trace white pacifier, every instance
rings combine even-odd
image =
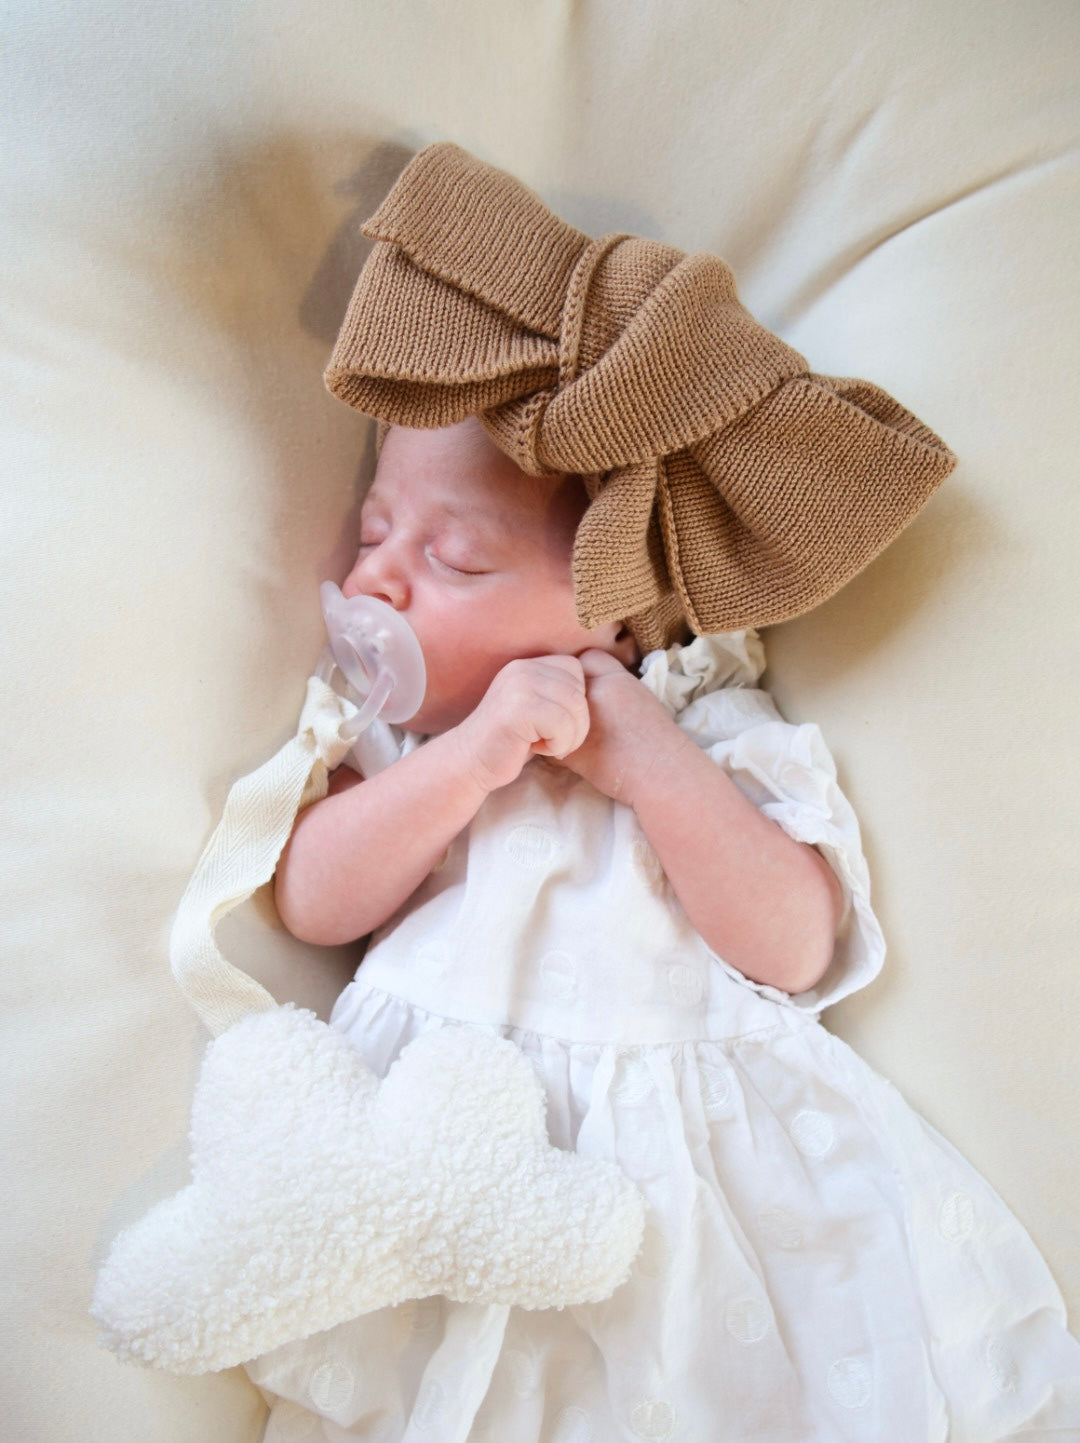
[[[391,606],[371,596],[358,595],[347,600],[334,582],[324,581],[320,588],[320,598],[329,641],[315,673],[329,684],[336,665],[345,679],[347,698],[359,707],[358,713],[342,729],[344,736],[356,738],[377,718],[393,723],[408,721],[420,708],[426,689],[426,668],[418,639],[406,619]]]

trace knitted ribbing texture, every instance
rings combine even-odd
[[[574,541],[573,572],[578,619],[589,628],[614,619],[626,621],[645,651],[697,634],[763,626],[805,613],[832,595],[879,554],[913,518],[957,463],[941,439],[884,390],[869,381],[813,374],[802,356],[755,320],[740,304],[730,268],[718,257],[619,232],[592,238],[561,220],[524,183],[451,143],[441,141],[418,152],[361,231],[376,242],[361,271],[324,377],[330,391],[385,426],[445,427],[476,413],[493,441],[528,474],[580,473],[591,499]]]

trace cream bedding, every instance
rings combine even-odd
[[[114,1232],[184,1182],[190,1093],[205,1038],[167,973],[165,943],[173,910],[230,785],[292,734],[321,637],[317,582],[342,573],[372,453],[370,429],[323,390],[320,374],[366,247],[355,233],[416,148],[446,138],[522,177],[565,219],[594,234],[616,228],[723,255],[749,308],[827,374],[869,376],[903,400],[959,453],[962,465],[897,544],[824,608],[766,634],[770,684],[787,718],[820,722],[861,821],[889,953],[883,978],[827,1019],[985,1174],[1043,1248],[1076,1318],[1080,1311],[1080,1246],[1077,1235],[1075,819],[1078,811],[1076,566],[1077,172],[1079,13],[1071,3],[703,3],[315,3],[237,0],[181,7],[15,2],[4,19],[8,113],[3,156],[5,800],[3,840],[7,1205],[3,1213],[5,1434],[16,1439],[244,1443],[261,1435],[263,1402],[242,1371],[187,1380],[125,1366],[97,1347],[87,1309],[95,1271]],[[293,944],[262,897],[231,930],[233,949],[276,993],[327,1010],[357,958]]]

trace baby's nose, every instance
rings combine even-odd
[[[409,601],[409,587],[399,568],[395,566],[385,545],[370,548],[361,552],[342,586],[342,593],[347,599],[357,595],[371,596],[386,602],[397,610],[404,610]]]

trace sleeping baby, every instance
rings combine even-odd
[[[592,238],[565,224],[516,179],[446,143],[415,156],[363,232],[373,240],[325,376],[331,391],[378,422],[378,459],[344,593],[389,605],[416,633],[428,672],[424,698],[370,765],[340,766],[301,805],[276,869],[275,896],[284,925],[308,943],[370,942],[330,1018],[330,1032],[387,1087],[424,1041],[487,1036],[529,1064],[554,1149],[617,1170],[642,1200],[643,1235],[624,1282],[564,1304],[421,1287],[253,1356],[236,1352],[272,1407],[266,1437],[498,1443],[613,1443],[613,1439],[802,1443],[1080,1436],[1080,1346],[1067,1330],[1060,1295],[1034,1243],[987,1182],[867,1064],[819,1022],[823,1009],[874,979],[885,955],[857,823],[818,727],[787,723],[759,684],[766,660],[757,628],[803,613],[836,592],[904,528],[956,464],[939,437],[869,381],[821,376],[743,310],[724,262],[621,233]],[[444,1176],[420,1172],[408,1208],[439,1207]],[[456,1138],[468,1089],[428,1099]],[[460,1241],[500,1262],[503,1244],[473,1220]],[[479,1200],[498,1185],[481,1171],[466,1184]],[[565,1232],[581,1229],[584,1213],[568,1205]],[[483,1134],[482,1104],[463,1126]],[[504,1100],[491,1082],[492,1125]]]
[[[616,1161],[646,1197],[646,1242],[628,1281],[604,1303],[562,1309],[478,1308],[439,1297],[380,1310],[247,1364],[284,1428],[301,1405],[334,1420],[349,1438],[402,1438],[425,1426],[441,1439],[932,1438],[945,1417],[958,1437],[1003,1438],[1057,1380],[1064,1389],[1080,1351],[1048,1308],[1052,1285],[1034,1246],[984,1181],[865,1064],[816,1020],[821,1008],[872,979],[884,956],[855,821],[817,727],[787,725],[757,683],[764,659],[752,629],[701,637],[641,656],[629,627],[614,621],[587,628],[575,613],[571,550],[589,501],[578,477],[524,474],[471,418],[442,429],[390,428],[362,511],[358,554],[342,590],[388,602],[413,625],[428,664],[429,686],[396,762],[366,778],[341,766],[324,798],[301,813],[276,873],[281,918],[299,938],[332,944],[372,934],[368,953],[330,1018],[380,1075],[426,1030],[479,1024],[513,1040],[544,1083],[552,1141]],[[339,1393],[317,1407],[330,1365]]]
[[[573,538],[589,502],[579,477],[530,477],[494,446],[475,417],[432,431],[393,429],[382,447],[376,478],[362,508],[359,552],[342,592],[378,597],[405,615],[418,638],[427,664],[427,692],[408,729],[431,737],[427,744],[365,782],[346,766],[333,775],[329,796],[302,812],[278,870],[275,895],[281,918],[296,937],[321,944],[348,942],[375,932],[409,900],[492,794],[518,780],[526,763],[538,755],[559,762],[552,778],[561,797],[580,777],[605,797],[631,808],[642,833],[637,850],[654,858],[694,930],[710,947],[756,981],[798,993],[819,982],[830,961],[842,903],[841,887],[820,854],[767,819],[676,724],[666,706],[627,669],[641,661],[636,641],[619,621],[587,629],[576,615],[571,568]]]

